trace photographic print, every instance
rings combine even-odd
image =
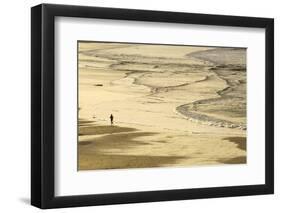
[[[115,169],[164,167],[183,167],[208,165],[245,164],[247,158],[246,153],[246,88],[247,84],[246,75],[246,48],[176,45],[78,41],[78,166],[78,170]]]

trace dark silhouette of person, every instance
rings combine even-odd
[[[113,125],[113,120],[114,118],[112,114],[110,116],[111,125]]]

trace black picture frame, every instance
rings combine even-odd
[[[148,202],[205,198],[215,198],[220,197],[270,194],[274,193],[274,20],[269,18],[264,18],[233,16],[155,11],[142,10],[118,9],[97,7],[75,6],[46,4],[42,4],[31,8],[31,204],[42,209],[53,208],[98,205],[130,203]],[[186,189],[137,192],[104,194],[61,196],[57,197],[54,195],[55,183],[54,139],[55,131],[55,75],[54,62],[55,58],[54,49],[54,21],[57,16],[68,17],[93,18],[153,22],[209,25],[247,27],[254,28],[264,28],[266,36],[265,61],[266,108],[265,112],[266,116],[265,140],[265,184],[257,185],[235,186],[231,186],[208,188]]]

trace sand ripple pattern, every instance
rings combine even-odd
[[[212,98],[200,99],[193,102],[184,102],[184,98],[180,99],[179,104],[174,110],[178,114],[191,121],[207,125],[228,128],[238,128],[246,131],[246,51],[242,48],[214,48],[190,53],[180,57],[170,58],[162,56],[140,55],[136,47],[135,53],[127,54],[125,50],[122,53],[122,48],[130,48],[130,45],[117,46],[113,46],[108,45],[107,49],[99,49],[84,51],[83,54],[95,59],[95,64],[88,63],[88,68],[99,65],[103,69],[126,72],[126,75],[120,79],[111,82],[112,85],[126,85],[129,89],[134,90],[138,89],[140,91],[147,87],[150,93],[146,95],[155,97],[159,102],[167,100],[163,97],[169,97],[170,102],[178,99],[166,93],[180,94],[176,91],[187,91],[191,89],[190,86],[206,82],[211,85],[214,84],[213,77],[225,82],[225,88],[215,91]],[[114,52],[115,49],[119,51]],[[99,67],[92,67],[96,69]]]

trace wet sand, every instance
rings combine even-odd
[[[246,49],[196,47],[188,46],[171,46],[111,43],[92,43],[86,42],[79,44],[79,131],[78,154],[78,170],[126,168],[141,168],[171,166],[188,166],[226,164],[241,164],[246,163]],[[114,114],[114,126],[110,125],[109,115]]]

